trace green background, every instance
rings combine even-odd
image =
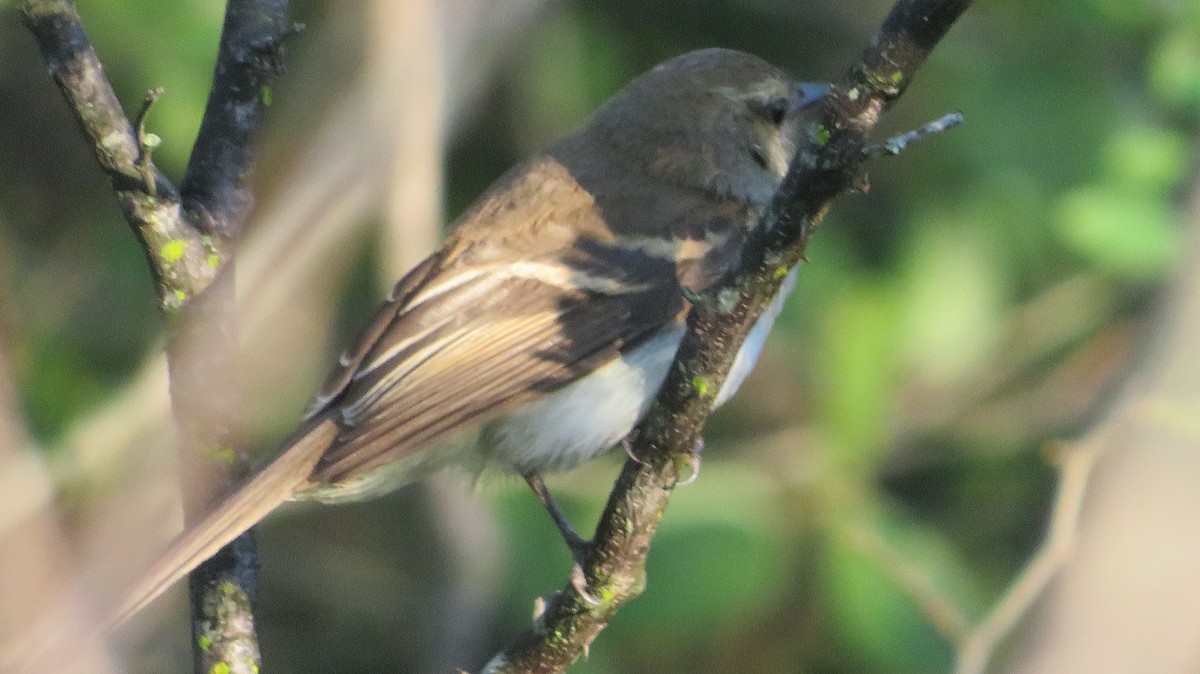
[[[870,166],[870,191],[840,200],[815,238],[798,283],[755,375],[709,425],[702,476],[676,494],[650,555],[647,593],[622,611],[575,672],[944,672],[953,661],[953,647],[934,629],[878,551],[885,546],[947,597],[970,622],[984,614],[1040,540],[1056,478],[1044,448],[1087,427],[1127,375],[1154,306],[1179,260],[1184,233],[1178,214],[1194,164],[1200,106],[1200,11],[1194,3],[1064,2],[980,2],[956,25],[883,126],[894,134],[958,109],[965,125]],[[466,618],[446,599],[456,551],[443,540],[428,487],[416,486],[377,503],[299,512],[265,526],[262,642],[269,672],[421,671],[455,665],[475,669],[528,623],[533,599],[564,585],[570,560],[538,504],[515,480],[491,479],[472,491],[496,540],[487,546],[493,573],[471,588],[486,608]],[[50,454],[81,419],[120,394],[165,334],[149,274],[102,177],[38,60],[36,49],[10,4],[0,12],[0,181],[0,328],[30,432]],[[684,3],[593,0],[549,4],[500,53],[482,98],[452,131],[446,151],[445,208],[451,220],[506,167],[573,126],[624,82],[660,60],[694,48],[719,45],[754,52],[802,79],[834,78],[866,43],[890,4],[876,1],[695,0]],[[221,17],[220,2],[81,1],[81,11],[117,91],[131,110],[151,85],[168,88],[150,121],[165,143],[155,156],[167,176],[181,176],[205,99]],[[339,81],[329,63],[354,65],[356,44],[318,40],[334,14],[358,11],[356,3],[300,2],[296,13],[310,28],[293,42],[293,65],[275,92],[268,145],[293,145],[336,100]],[[589,531],[622,457],[619,452],[550,483],[581,528]],[[368,250],[344,269],[341,343],[348,340],[382,294],[379,253]],[[134,636],[134,671],[164,671],[186,653],[181,621]],[[259,442],[268,449],[298,416],[301,390],[285,392]],[[449,23],[443,39],[465,38]]]

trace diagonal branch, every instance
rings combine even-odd
[[[957,643],[956,674],[984,674],[995,650],[1040,597],[1073,555],[1079,534],[1079,525],[1092,470],[1112,439],[1105,428],[1077,445],[1058,447],[1055,461],[1059,470],[1058,487],[1045,540],[1009,588],[983,619]]]
[[[209,263],[214,252],[212,242],[183,220],[178,191],[149,161],[106,76],[71,0],[24,0],[21,4],[24,21],[35,37],[49,72],[65,98],[76,121],[89,140],[99,165],[112,181],[115,196],[125,218],[137,236],[155,279],[163,309],[169,313],[175,313],[188,298],[195,296],[211,282],[216,273],[216,266]],[[143,169],[156,178],[152,182],[143,179]]]
[[[594,598],[591,603],[569,585],[552,599],[531,630],[486,665],[485,672],[560,672],[577,660],[624,603],[642,592],[645,558],[682,466],[687,463],[742,340],[793,267],[803,260],[807,242],[834,199],[855,187],[860,167],[867,158],[867,134],[875,127],[881,112],[901,95],[934,46],[971,2],[967,0],[900,0],[860,59],[813,109],[802,145],[773,204],[747,242],[740,265],[728,278],[696,301],[688,319],[688,331],[650,414],[633,432],[633,459],[626,462],[602,515],[584,572]]]

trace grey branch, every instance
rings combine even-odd
[[[125,218],[136,234],[156,280],[161,304],[166,311],[175,312],[189,299],[205,288],[216,275],[216,266],[209,263],[215,251],[203,235],[184,221],[178,192],[143,153],[143,149],[106,76],[72,2],[68,0],[25,0],[21,5],[24,21],[36,39],[48,70],[63,95],[78,124],[89,140],[100,167],[111,178],[116,198]],[[144,172],[154,176],[153,180],[144,180]]]
[[[1093,467],[1110,442],[1109,434],[1102,431],[1084,442],[1059,448],[1058,457],[1059,480],[1046,539],[1005,593],[978,625],[973,628],[958,644],[955,674],[983,674],[994,652],[1004,638],[1009,635],[1020,620],[1043,594],[1051,582],[1073,555],[1079,533],[1079,522]]]
[[[71,0],[23,0],[21,7],[25,22],[35,37],[48,69],[92,147],[100,167],[110,176],[119,205],[139,240],[156,282],[163,310],[180,318],[168,346],[172,400],[184,441],[185,511],[191,516],[206,509],[210,489],[230,483],[244,468],[245,461],[231,443],[228,420],[237,406],[234,390],[236,325],[233,308],[232,254],[252,202],[249,184],[255,141],[261,126],[272,83],[281,70],[283,42],[293,29],[286,24],[287,0],[232,0],[228,4],[208,105],[180,192],[155,168],[151,156],[156,137],[146,131],[146,113],[161,91],[152,89],[134,125],[130,123],[108,81]],[[196,671],[257,672],[259,656],[251,606],[255,590],[257,562],[252,535],[247,533],[198,569],[191,579]]]
[[[227,5],[209,99],[182,185],[183,209],[189,222],[226,251],[220,275],[190,307],[188,319],[181,324],[168,345],[172,401],[184,440],[185,516],[188,520],[207,514],[213,494],[225,491],[244,475],[249,464],[243,448],[235,446],[230,424],[241,406],[237,389],[237,325],[234,295],[234,252],[252,205],[251,179],[257,140],[276,77],[282,70],[283,43],[294,29],[287,23],[287,0],[230,0]],[[232,674],[258,672],[260,658],[252,606],[257,590],[258,561],[253,531],[248,531],[195,570],[189,578],[193,640],[193,664],[197,674],[224,670]]]
[[[287,23],[287,0],[231,0],[227,5],[212,86],[201,125],[181,187],[185,211],[205,231],[225,240],[238,240],[253,201],[249,181],[257,137],[272,95],[272,85],[283,69],[284,42],[301,27]]]
[[[866,147],[863,152],[867,158],[873,158],[885,155],[895,156],[907,149],[908,145],[932,135],[936,135],[962,123],[963,117],[961,113],[955,112],[943,116],[921,127],[891,138],[882,143]]]

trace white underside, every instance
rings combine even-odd
[[[509,471],[523,474],[569,470],[589,460],[624,438],[649,408],[668,371],[683,336],[684,328],[680,327],[657,336],[625,356],[561,390],[485,426],[479,436],[477,448],[487,462]],[[795,282],[797,270],[793,269],[784,282],[777,296],[758,319],[736,357],[726,381],[715,400],[718,407],[734,395],[756,362],[772,326]]]

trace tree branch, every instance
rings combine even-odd
[[[287,0],[231,0],[227,6],[212,87],[201,126],[191,154],[181,190],[185,211],[203,230],[226,240],[238,240],[253,201],[249,180],[257,135],[272,97],[272,84],[283,68],[283,41],[299,28],[287,23]]]
[[[955,674],[982,674],[986,669],[993,652],[1040,597],[1058,573],[1072,558],[1079,533],[1079,523],[1092,469],[1110,441],[1108,434],[1102,432],[1076,445],[1064,445],[1056,448],[1055,462],[1059,471],[1058,487],[1045,540],[1004,594],[985,617],[958,644]]]
[[[590,592],[600,600],[591,604],[569,584],[548,603],[532,628],[484,668],[489,674],[515,672],[561,672],[578,658],[624,603],[642,592],[645,558],[681,469],[689,460],[711,408],[744,337],[795,264],[803,260],[807,242],[834,198],[854,188],[860,167],[866,159],[867,135],[878,122],[880,113],[903,93],[919,66],[956,19],[971,4],[969,0],[900,0],[860,59],[813,109],[801,146],[771,207],[747,240],[740,266],[727,278],[695,302],[688,318],[688,329],[673,365],[650,413],[632,433],[634,458],[625,464],[602,515],[584,571]]]
[[[281,70],[283,42],[290,34],[286,0],[232,0],[227,4],[213,80],[206,109],[182,185],[183,210],[194,227],[222,244],[221,275],[189,309],[188,320],[180,325],[167,346],[172,398],[183,442],[184,505],[186,521],[201,517],[210,509],[212,495],[225,492],[246,473],[249,463],[243,447],[237,446],[232,424],[241,405],[238,391],[237,338],[233,254],[254,200],[250,187],[256,141],[271,97],[270,88]],[[253,531],[248,531],[197,568],[189,577],[194,670],[199,674],[215,671],[257,673],[260,659],[252,607],[257,589],[258,559]]]
[[[983,618],[973,625],[924,573],[895,550],[876,532],[864,528],[851,531],[852,540],[859,549],[873,560],[921,610],[927,620],[956,651],[955,674],[984,674],[996,650],[1041,597],[1060,572],[1073,558],[1078,538],[1081,513],[1094,466],[1112,442],[1114,432],[1102,427],[1098,432],[1076,444],[1061,444],[1050,447],[1051,459],[1059,471],[1058,486],[1045,539],[1008,588]]]
[[[71,0],[24,0],[21,4],[24,21],[35,37],[49,72],[64,96],[76,121],[89,140],[100,167],[111,179],[118,204],[140,243],[155,279],[162,308],[172,314],[210,283],[216,274],[216,264],[209,264],[215,251],[212,242],[183,220],[178,191],[150,162],[104,73]],[[152,182],[143,179],[143,169],[156,177]]]
[[[184,446],[184,508],[188,519],[207,510],[210,494],[235,480],[247,463],[232,444],[231,421],[237,408],[232,254],[253,201],[249,187],[255,141],[270,98],[270,86],[281,69],[282,43],[289,33],[286,0],[232,0],[228,3],[209,101],[184,180],[182,195],[152,164],[153,135],[145,132],[146,112],[161,90],[151,90],[134,128],[121,108],[71,0],[24,0],[21,6],[26,23],[37,40],[47,67],[92,146],[100,167],[109,175],[123,214],[136,233],[155,278],[164,312],[181,318],[167,346],[172,400]],[[257,672],[259,656],[251,609],[257,566],[252,535],[248,533],[200,567],[190,578],[196,671]]]

